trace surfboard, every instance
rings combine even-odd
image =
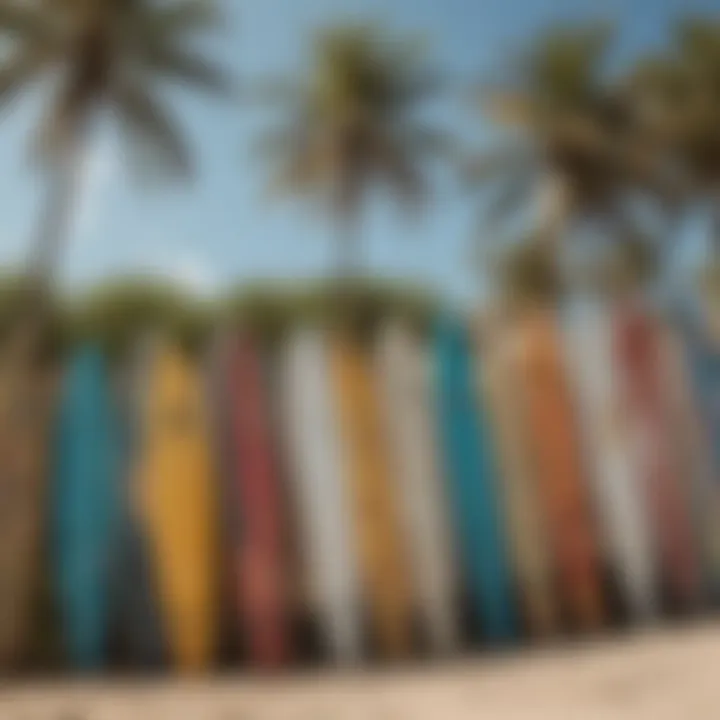
[[[659,609],[657,568],[648,517],[643,498],[641,478],[634,460],[621,405],[618,369],[613,354],[612,309],[591,300],[582,300],[574,303],[565,316],[563,326],[568,370],[577,405],[577,415],[591,494],[598,521],[603,552],[613,573],[624,607],[635,622],[646,622],[656,617]]]
[[[306,598],[310,614],[318,618],[326,651],[335,663],[354,664],[362,657],[362,608],[354,518],[349,503],[347,471],[341,452],[337,410],[331,381],[329,351],[325,337],[320,330],[307,327],[293,331],[281,347],[280,369],[283,436],[288,468],[291,501],[297,518]]]
[[[462,567],[474,616],[481,622],[485,636],[492,641],[506,641],[515,637],[518,631],[512,575],[498,498],[498,480],[494,446],[485,407],[480,404],[474,363],[467,332],[455,320],[447,319],[439,324],[435,339],[436,384],[439,430],[442,438],[445,469],[452,499],[453,519],[457,529],[457,543],[462,559]]]
[[[577,417],[573,403],[559,329],[550,309],[535,308],[523,318],[521,331],[523,338],[520,364],[523,380],[523,401],[531,447],[531,454],[538,490],[550,536],[550,545],[558,575],[560,595],[569,624],[576,630],[589,631],[599,628],[604,621],[606,612],[601,579],[601,559],[596,530],[591,512],[577,428]]]
[[[287,549],[278,464],[276,438],[272,429],[268,374],[264,371],[261,350],[249,334],[239,333],[232,343],[227,379],[230,429],[235,458],[234,477],[240,508],[242,531],[237,534],[234,552],[236,601],[252,662],[266,667],[279,666],[290,658],[288,601],[286,581],[288,577]]]
[[[242,538],[242,510],[237,484],[236,459],[231,418],[231,406],[228,385],[234,328],[216,328],[203,359],[203,371],[210,422],[210,433],[214,465],[218,481],[216,497],[216,515],[219,527],[216,565],[219,569],[218,630],[218,659],[230,661],[243,660],[244,641],[241,615],[238,611],[238,585],[235,565],[236,549]]]
[[[167,661],[167,651],[150,560],[148,539],[142,522],[139,481],[139,473],[144,455],[144,450],[148,370],[152,354],[151,342],[139,342],[123,361],[116,377],[116,395],[119,399],[120,423],[120,435],[122,442],[122,478],[119,501],[120,525],[120,549],[114,580],[115,611],[113,618],[115,644],[121,664],[130,669],[144,671],[160,669]]]
[[[702,426],[699,406],[695,401],[685,347],[677,329],[663,322],[659,329],[660,341],[661,369],[663,373],[663,387],[668,401],[668,421],[678,467],[677,477],[686,512],[699,575],[697,600],[698,606],[711,596],[720,579],[720,559],[718,543],[718,527],[717,502],[713,488],[715,481],[707,430]]]
[[[0,497],[0,526],[3,532],[0,547],[0,674],[19,670],[32,651],[34,617],[41,591],[40,575],[46,516],[48,459],[56,385],[54,369],[33,355],[29,356],[25,342],[16,344],[11,341],[0,348]]]
[[[380,396],[390,453],[391,467],[390,477],[395,484],[395,496],[399,499],[401,517],[410,557],[414,594],[428,646],[437,653],[447,653],[456,648],[458,641],[458,627],[456,595],[458,581],[449,525],[449,500],[440,471],[429,363],[429,359],[418,338],[399,321],[384,324],[378,339],[376,363]]]
[[[381,408],[370,355],[354,339],[338,334],[331,341],[331,373],[338,410],[341,450],[345,458],[349,493],[360,556],[360,572],[369,609],[370,622],[377,649],[386,659],[408,655],[412,645],[412,623],[411,590],[406,551],[403,542],[399,506],[392,487],[387,439],[383,432]]]
[[[58,420],[56,457],[53,487],[53,535],[55,583],[65,651],[68,660],[74,668],[82,670],[100,669],[107,661],[112,599],[110,591],[119,547],[119,498],[121,475],[121,452],[117,409],[112,396],[105,360],[99,350],[90,347],[80,350],[71,360],[65,378]]]
[[[486,317],[476,323],[476,333],[480,336],[478,354],[481,365],[480,380],[488,406],[500,472],[499,493],[505,518],[514,576],[524,620],[524,625],[531,637],[540,639],[552,636],[560,629],[560,617],[554,581],[555,570],[550,549],[549,537],[531,461],[528,432],[522,406],[523,380],[520,364],[521,343],[513,316],[504,314],[500,316]]]
[[[649,312],[635,305],[627,304],[616,315],[615,346],[623,385],[624,413],[642,478],[644,497],[659,558],[661,576],[671,602],[681,608],[692,607],[697,603],[700,591],[700,574],[692,538],[687,505],[680,484],[677,446],[672,431],[669,400],[666,386],[667,376],[663,369],[661,338],[657,321]]]
[[[681,320],[682,362],[689,396],[685,405],[690,414],[688,420],[693,431],[692,437],[700,448],[688,450],[700,465],[694,465],[695,491],[695,517],[701,533],[708,591],[715,602],[720,598],[720,532],[717,521],[720,516],[720,415],[720,345],[701,318],[687,316]]]
[[[139,490],[144,526],[150,548],[153,573],[163,620],[163,629],[174,664],[183,672],[197,672],[207,669],[213,658],[216,637],[217,549],[216,485],[209,434],[209,425],[202,377],[197,367],[180,349],[167,345],[158,347],[148,367],[147,396],[143,457],[138,471]]]

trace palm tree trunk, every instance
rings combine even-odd
[[[65,246],[70,227],[73,206],[78,187],[80,156],[80,145],[76,142],[70,142],[50,169],[48,176],[45,203],[37,230],[37,234],[31,246],[27,271],[36,292],[47,300],[57,275],[61,254]]]
[[[565,231],[569,213],[570,195],[568,185],[564,179],[556,174],[549,174],[539,189],[540,233],[543,241],[553,245],[559,245]]]
[[[337,212],[336,217],[336,267],[335,271],[336,279],[341,285],[347,283],[353,284],[361,277],[363,269],[360,241],[360,227],[358,213],[346,208]]]

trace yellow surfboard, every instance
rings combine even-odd
[[[208,415],[205,405],[204,386],[200,372],[178,348],[161,347],[151,357],[147,371],[144,441],[138,479],[139,500],[144,519],[155,572],[155,582],[170,653],[178,668],[186,672],[196,672],[207,668],[212,659],[215,643],[217,580],[217,512]]]
[[[360,346],[347,339],[336,338],[332,344],[331,357],[332,375],[338,404],[343,455],[349,487],[348,493],[358,535],[361,575],[370,613],[370,621],[381,652],[386,657],[404,656],[410,651],[412,630],[410,579],[403,544],[398,503],[389,474],[390,461],[378,393],[371,362]]]

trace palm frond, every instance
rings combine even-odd
[[[44,8],[37,4],[15,0],[0,0],[0,33],[7,34],[22,40],[30,40],[38,42],[51,42],[55,37],[55,30],[52,19]]]
[[[418,62],[419,47],[382,34],[376,26],[363,23],[326,28],[317,35],[309,76],[305,78],[272,80],[261,83],[250,89],[250,95],[279,105],[287,114],[286,125],[260,137],[256,150],[276,165],[280,189],[304,195],[310,193],[330,201],[335,212],[345,217],[356,213],[370,186],[376,183],[389,185],[402,202],[415,203],[425,194],[422,161],[431,156],[450,155],[454,149],[446,135],[416,120],[415,114],[420,103],[435,91],[438,77]]]
[[[188,175],[191,171],[192,167],[187,146],[181,133],[170,114],[150,92],[148,88],[136,82],[125,81],[114,88],[113,98],[115,110],[126,127],[133,136],[155,153],[166,169],[173,174]]]
[[[508,176],[530,172],[535,161],[533,150],[521,143],[517,144],[504,146],[478,154],[464,161],[461,165],[461,178],[464,184],[472,188],[478,188]]]
[[[678,48],[685,57],[691,59],[702,66],[720,66],[720,22],[704,17],[685,17],[679,23],[676,31]]]
[[[162,40],[177,40],[186,34],[194,34],[204,31],[217,29],[221,26],[223,18],[218,9],[216,0],[176,0],[161,6],[148,8],[142,15],[140,30],[150,37]]]
[[[49,57],[43,45],[32,43],[28,45],[22,45],[0,65],[0,107],[12,101],[18,93],[24,90],[46,67]]]
[[[374,150],[376,166],[391,188],[408,207],[414,207],[425,197],[426,193],[423,176],[418,165],[420,157],[407,143],[407,138],[390,137],[382,139],[376,143]]]
[[[535,120],[537,113],[536,105],[530,97],[516,90],[500,90],[494,89],[480,90],[478,94],[483,113],[496,124],[510,127],[531,128]]]
[[[531,49],[525,60],[526,91],[537,95],[543,101],[558,105],[592,102],[594,88],[598,87],[614,31],[612,25],[592,23],[587,25],[562,27],[543,36],[538,44]]]
[[[231,79],[226,72],[203,57],[172,44],[160,44],[147,49],[142,58],[144,64],[154,72],[167,79],[191,86],[204,91],[221,95],[230,93],[233,87]]]

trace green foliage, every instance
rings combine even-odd
[[[121,280],[98,288],[85,296],[66,304],[61,313],[65,340],[68,347],[84,342],[100,343],[113,356],[121,355],[144,335],[160,333],[191,347],[197,346],[204,340],[210,324],[211,308],[204,303],[192,299],[174,287],[146,280]]]
[[[715,201],[720,187],[720,63],[720,22],[707,18],[687,18],[678,24],[671,47],[661,55],[644,60],[635,73],[635,87],[652,111],[648,118],[648,126],[663,138],[666,154],[678,169],[682,177],[687,194],[711,193]]]
[[[192,168],[187,146],[174,118],[159,98],[154,86],[156,82],[172,82],[214,92],[227,90],[231,84],[225,72],[192,49],[192,41],[219,25],[220,19],[212,0],[183,0],[164,4],[143,0],[128,2],[89,2],[82,0],[40,0],[32,3],[19,0],[0,0],[0,34],[12,38],[11,49],[0,64],[0,104],[8,102],[40,78],[49,78],[57,85],[52,102],[40,128],[36,146],[43,158],[53,159],[82,137],[89,121],[97,110],[105,108],[113,112],[130,139],[138,161],[155,170],[160,167],[173,173],[187,173]]]
[[[401,318],[421,331],[426,331],[437,313],[438,303],[434,297],[418,288],[389,282],[356,281],[350,284],[330,281],[283,287],[244,289],[232,294],[224,303],[224,308],[220,315],[226,323],[246,326],[271,342],[280,339],[287,330],[302,324],[316,324],[326,327],[340,327],[361,335],[373,332],[380,321],[391,316]]]
[[[492,224],[514,221],[538,200],[538,194],[550,185],[557,187],[559,202],[538,210],[548,215],[535,220],[532,230],[545,233],[550,241],[557,241],[589,222],[600,222],[634,229],[639,220],[629,209],[627,199],[632,193],[654,198],[657,191],[659,166],[655,148],[643,134],[635,116],[632,100],[608,74],[607,61],[613,38],[612,29],[605,25],[590,24],[556,29],[539,36],[500,82],[482,91],[480,99],[484,113],[512,133],[507,143],[470,159],[464,169],[464,179],[471,187],[490,190],[485,216]]]
[[[280,124],[270,129],[259,138],[258,147],[272,167],[274,189],[281,194],[290,194],[319,199],[342,221],[338,226],[344,230],[338,237],[340,275],[355,274],[357,261],[355,225],[369,190],[377,186],[388,188],[405,205],[415,206],[426,197],[426,175],[423,163],[428,157],[444,152],[446,145],[444,134],[424,123],[418,115],[423,103],[437,91],[437,76],[427,66],[422,45],[414,38],[401,38],[383,32],[373,25],[356,24],[325,29],[316,37],[311,66],[307,75],[295,79],[267,82],[268,93],[284,112]]]
[[[558,257],[555,246],[532,237],[514,245],[497,256],[495,260],[494,274],[503,300],[512,305],[522,305],[526,303],[544,303],[556,301],[562,291],[562,282],[558,264]]]
[[[61,350],[68,352],[81,343],[98,343],[113,357],[120,359],[143,337],[150,334],[160,334],[180,342],[191,350],[203,349],[216,329],[245,327],[269,345],[279,341],[288,330],[305,323],[315,323],[328,327],[343,327],[360,334],[372,332],[380,321],[391,316],[400,317],[421,331],[427,330],[436,315],[438,306],[434,297],[419,288],[388,282],[359,283],[341,293],[334,282],[319,282],[302,285],[242,287],[213,302],[196,299],[171,285],[147,279],[131,278],[102,285],[79,298],[59,303],[55,309],[52,329]],[[21,279],[7,277],[0,285],[0,320],[8,324],[14,319],[23,287]]]

